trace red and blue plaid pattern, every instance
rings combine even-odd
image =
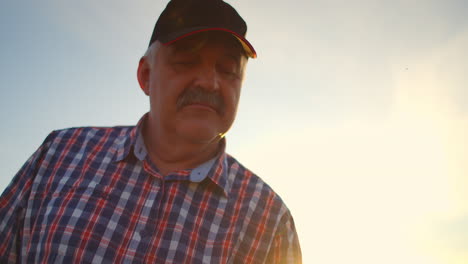
[[[269,263],[301,263],[301,254],[292,216],[285,205],[269,186],[224,151],[216,160],[204,179],[198,182],[190,179],[191,170],[182,170],[162,177],[147,156],[140,157],[136,152],[140,124],[134,127],[92,128],[75,128],[52,132],[41,146],[24,165],[0,198],[0,263]]]

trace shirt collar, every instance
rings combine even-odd
[[[116,141],[115,145],[116,151],[115,162],[119,162],[125,159],[129,155],[131,151],[129,150],[134,149],[138,136],[136,135],[140,134],[141,129],[144,121],[147,117],[148,113],[147,113],[139,120],[136,126],[130,127],[128,129],[124,129],[121,134]]]
[[[188,170],[189,174],[188,180],[192,182],[201,182],[207,178],[210,180],[223,190],[224,195],[227,196],[230,189],[230,185],[228,182],[228,172],[227,155],[225,152],[226,141],[224,137],[220,143],[221,145],[219,154],[214,158],[205,162],[193,169]],[[145,160],[147,156],[147,151],[144,143],[144,139],[142,133],[142,126],[148,115],[147,112],[139,121],[136,126],[130,128],[124,131],[121,136],[117,139],[116,146],[116,156],[115,161],[119,162],[125,159],[130,155],[131,155],[141,161]]]
[[[230,191],[231,186],[228,180],[228,156],[225,151],[226,144],[226,140],[227,139],[223,138],[220,143],[222,144],[220,150],[220,154],[215,158],[212,166],[211,167],[210,171],[207,176],[210,180],[223,190],[225,196],[227,197]]]

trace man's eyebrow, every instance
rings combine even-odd
[[[226,53],[227,56],[231,58],[235,59],[235,60],[240,62],[244,56],[245,58],[246,56],[244,52],[244,51],[236,47],[236,48],[228,50]]]
[[[242,64],[241,63],[241,54],[231,53],[227,53],[223,55],[225,56],[224,57],[234,62],[238,65]]]

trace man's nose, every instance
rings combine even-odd
[[[200,68],[198,72],[197,73],[196,84],[206,90],[211,91],[218,90],[220,86],[219,81],[220,81],[218,73],[216,68],[215,65],[202,65],[204,66],[200,66]]]

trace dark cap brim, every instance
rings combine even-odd
[[[197,34],[202,32],[213,31],[223,31],[229,33],[235,37],[239,41],[242,46],[248,57],[253,58],[257,57],[256,51],[247,39],[240,35],[235,32],[225,28],[209,27],[198,27],[186,29],[181,32],[177,32],[163,38],[160,38],[161,43],[164,45],[169,45],[177,41],[192,35]]]

